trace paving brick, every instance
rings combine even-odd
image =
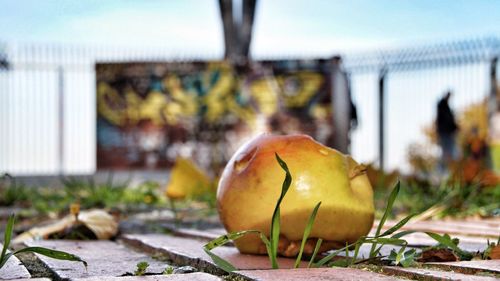
[[[471,237],[456,235],[451,235],[455,238],[460,239],[459,246],[461,249],[473,252],[486,250],[487,246],[488,238],[482,237]],[[410,246],[419,247],[436,245],[438,242],[431,238],[427,234],[423,233],[413,233],[403,237],[403,239],[407,240]]]
[[[50,281],[50,279],[48,278],[24,278],[22,279],[13,279],[8,281]],[[0,280],[2,280],[1,278]]]
[[[169,275],[139,276],[114,277],[99,277],[79,278],[71,279],[71,281],[215,281],[222,280],[221,278],[205,273],[190,273],[188,274],[173,274]]]
[[[435,267],[439,267],[444,269],[451,270],[464,273],[469,273],[473,274],[477,272],[481,272],[482,271],[495,273],[500,275],[500,260],[478,260],[476,261],[467,261],[453,262],[431,263],[427,263],[426,265]]]
[[[394,267],[383,267],[382,271],[386,274],[395,276],[402,277],[419,280],[446,280],[477,281],[489,281],[500,280],[496,277],[492,276],[485,276],[464,274],[456,272],[450,271],[444,271],[432,269],[424,268],[404,268],[398,267],[392,266]]]
[[[411,222],[411,221],[401,229],[406,230],[414,230],[429,231],[438,233],[459,234],[470,236],[483,237],[494,238],[494,239],[498,238],[498,234],[500,233],[500,226],[495,223],[490,221],[483,223],[477,222],[473,223],[462,221],[455,221],[457,222],[449,221],[425,221]],[[397,223],[396,221],[389,221],[385,223],[383,229],[385,230]],[[378,223],[373,224],[376,226]]]
[[[50,258],[37,254],[38,259],[43,263],[59,278],[65,279],[98,276],[121,276],[135,271],[138,262],[147,261],[150,265],[146,272],[149,273],[162,273],[167,265],[163,262],[157,261],[146,255],[127,248],[117,243],[109,241],[79,241],[57,240],[47,240],[43,241],[36,241],[26,242],[27,246],[40,246],[68,252],[79,256],[88,262],[88,266],[87,270],[80,262],[63,261]]]
[[[395,277],[388,276],[358,269],[342,268],[316,268],[312,269],[300,268],[301,269],[281,270],[283,269],[275,270],[246,270],[234,272],[237,274],[256,280],[286,280],[290,281],[319,280],[363,280],[378,281],[401,280]]]
[[[169,227],[167,227],[171,234],[181,237],[194,238],[199,240],[208,241],[212,240],[224,234],[225,232],[221,234],[215,233],[209,230],[187,229],[189,228],[177,228],[173,226]]]
[[[11,256],[11,257],[6,263],[0,270],[0,280],[19,279],[26,278],[30,278],[31,276],[27,269],[24,267],[17,257],[13,256]],[[1,245],[0,243],[0,252],[3,247],[2,243]]]
[[[174,236],[193,238],[205,241],[209,241],[218,237],[226,233],[224,229],[218,228],[202,230],[170,227],[169,230]],[[453,235],[454,238],[459,238],[460,242],[459,246],[461,249],[473,252],[486,250],[488,239],[487,237],[475,237],[459,235]],[[412,233],[402,238],[408,241],[409,246],[420,247],[431,246],[437,244],[437,242],[424,233]],[[375,233],[376,229],[373,229],[371,233],[372,237]],[[232,245],[232,243],[228,243],[227,245]]]
[[[210,257],[203,251],[203,245],[207,242],[199,241],[194,239],[184,238],[158,234],[150,234],[148,235],[125,235],[121,238],[126,243],[152,253],[159,252],[165,255],[176,264],[189,265],[212,273],[221,274],[222,272],[212,261]],[[240,254],[236,248],[232,247],[217,247],[213,252],[231,263],[238,269],[270,269],[271,265],[268,257],[264,256]],[[293,268],[295,260],[286,258],[279,258],[278,261],[281,268]],[[301,266],[307,265],[303,262]]]

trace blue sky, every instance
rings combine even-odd
[[[251,49],[254,56],[297,55],[325,55],[340,51],[351,51],[398,46],[475,37],[500,35],[500,1],[490,0],[413,0],[352,0],[348,1],[322,0],[262,0],[258,3],[254,33],[254,39]],[[223,37],[216,0],[11,0],[0,0],[0,41],[38,42],[66,42],[111,45],[162,46],[172,51],[187,54],[223,54]]]

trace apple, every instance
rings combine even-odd
[[[374,218],[373,192],[364,167],[350,157],[317,142],[307,135],[291,135],[281,136],[265,134],[250,140],[237,150],[224,169],[217,190],[217,207],[222,223],[228,232],[247,230],[259,230],[269,237],[273,210],[280,195],[285,173],[279,165],[275,157],[276,152],[287,164],[292,177],[292,183],[281,204],[281,229],[278,250],[279,254],[290,257],[297,255],[304,230],[312,210],[318,202],[322,202],[304,251],[305,254],[311,254],[318,238],[324,239],[320,251],[344,247],[346,242],[351,243],[370,231]],[[258,235],[247,235],[234,242],[241,253],[258,254],[266,254],[266,249]]]

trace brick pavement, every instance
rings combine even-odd
[[[290,269],[293,265],[294,260],[281,258],[279,262],[282,268],[278,270],[270,270],[270,263],[267,256],[242,255],[232,246],[219,247],[213,251],[231,262],[240,270],[229,275],[216,266],[201,248],[207,240],[218,236],[223,231],[216,229],[203,231],[195,230],[180,229],[173,231],[174,235],[160,234],[134,234],[122,235],[118,241],[64,241],[56,240],[29,242],[28,246],[41,246],[70,252],[80,256],[89,262],[89,266],[86,270],[81,263],[55,260],[37,255],[38,262],[49,268],[53,279],[86,281],[101,280],[119,281],[148,280],[221,280],[220,278],[240,280],[396,280],[401,279],[434,280],[500,280],[500,260],[436,263],[429,263],[417,268],[404,268],[391,266],[358,268],[328,268],[306,269],[304,262],[299,269]],[[500,224],[500,219],[483,222],[458,221],[453,231],[466,230],[459,235],[467,238],[459,244],[468,250],[483,250],[486,246],[485,237],[497,231]],[[0,272],[0,280],[29,280],[30,274],[18,260],[12,259]],[[170,265],[175,266],[191,265],[200,272],[194,273],[161,275],[165,268]],[[407,237],[410,245],[423,246],[435,244],[433,240],[422,234],[413,234]],[[150,264],[147,273],[152,274],[144,277],[129,276],[136,270],[136,264],[141,261],[146,261]],[[440,223],[449,230],[453,222],[431,222],[420,223],[426,228],[434,228]],[[368,250],[364,246],[360,253],[366,255]],[[485,230],[486,235],[477,235],[478,231]],[[382,254],[387,254],[390,249],[385,249]],[[474,227],[477,231],[470,231]]]

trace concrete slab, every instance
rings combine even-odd
[[[110,277],[115,276],[122,276],[127,274],[131,274],[136,270],[138,262],[148,262],[149,266],[146,273],[161,274],[168,264],[153,259],[148,255],[134,251],[114,242],[108,241],[80,241],[58,240],[47,240],[45,241],[38,241],[26,242],[27,246],[39,246],[68,252],[77,255],[88,262],[88,268],[85,268],[81,262],[75,262],[58,260],[50,258],[37,254],[38,259],[43,263],[59,278],[64,279],[88,277],[106,276]]]
[[[80,278],[75,278],[70,281],[218,281],[223,279],[206,273],[190,273],[188,274],[181,274],[161,275],[137,276],[115,277],[98,277]]]
[[[237,271],[235,273],[254,280],[263,280],[261,281],[270,280],[274,281],[277,280],[300,281],[309,280],[315,281],[324,280],[364,280],[377,281],[402,280],[395,277],[382,275],[382,274],[375,273],[358,269],[344,268],[315,268],[313,269],[302,268],[298,269],[285,270],[283,269],[275,270],[251,270]]]
[[[24,266],[17,257],[13,256],[11,256],[4,266],[0,269],[0,280],[6,280],[17,279],[30,278],[31,276],[27,269]],[[2,243],[1,245],[0,243],[0,252],[3,247]]]
[[[188,238],[174,237],[166,235],[156,234],[150,234],[146,235],[124,235],[122,238],[125,243],[151,253],[159,252],[166,255],[171,260],[177,264],[189,265],[210,273],[223,274],[224,272],[216,266],[208,255],[203,251],[203,246],[206,242]],[[271,269],[271,264],[267,256],[250,255],[240,254],[236,248],[232,247],[220,247],[213,250],[214,253],[227,260],[237,268],[244,270],[267,269]],[[286,258],[279,258],[278,261],[280,268],[293,268],[295,260]],[[300,264],[303,267],[308,264],[304,262]]]
[[[394,267],[383,267],[382,271],[385,274],[412,279],[421,280],[442,280],[479,281],[489,281],[500,280],[495,276],[488,276],[474,275],[464,274],[456,272],[450,271],[445,271],[423,268],[404,268],[398,267],[392,266]]]
[[[24,278],[22,279],[13,279],[8,281],[50,281],[50,279],[48,278]]]
[[[446,233],[452,236],[457,235],[491,238],[492,239],[497,239],[500,232],[500,225],[493,221],[487,221],[483,223],[480,221],[471,222],[463,221],[423,221],[413,222],[411,221],[402,228],[402,230],[414,230],[427,231],[439,233]],[[387,221],[382,229],[387,229],[397,223],[396,221]],[[378,221],[374,225],[378,225]]]
[[[446,262],[436,263],[426,263],[427,266],[438,267],[445,270],[452,270],[458,272],[470,274],[474,274],[478,272],[490,272],[500,274],[500,260],[475,260],[473,261]]]

